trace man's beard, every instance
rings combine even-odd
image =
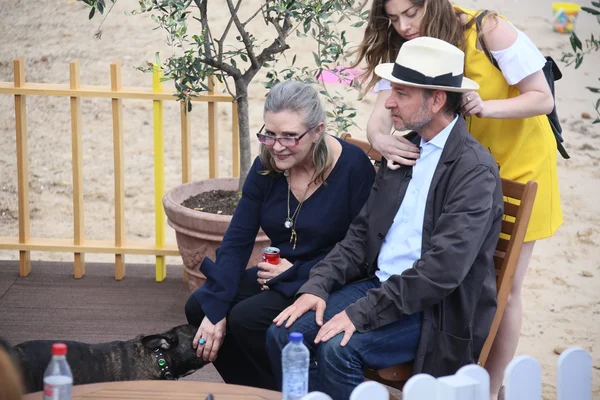
[[[399,127],[395,127],[396,130],[403,131],[416,131],[418,132],[420,128],[429,123],[433,120],[433,115],[428,111],[427,104],[427,98],[424,98],[420,107],[416,115],[410,116],[412,117],[410,121],[407,121],[402,118],[401,119],[403,126]]]

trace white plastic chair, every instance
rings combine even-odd
[[[378,382],[372,381],[366,381],[357,386],[351,393],[350,400],[389,400],[389,393],[386,387]]]
[[[322,392],[314,391],[316,392],[311,392],[306,395],[302,397],[302,400],[332,400],[332,398],[328,395]]]

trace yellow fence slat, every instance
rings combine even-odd
[[[154,168],[155,190],[155,241],[157,249],[165,246],[165,216],[162,204],[162,198],[164,194],[164,126],[163,105],[162,100],[153,100],[154,127]],[[166,261],[164,256],[156,255],[156,282],[162,282],[166,276]],[[160,67],[155,64],[153,71],[153,91],[159,94],[162,90],[161,79],[162,75]]]
[[[84,213],[83,190],[83,173],[82,150],[82,128],[81,99],[77,97],[70,97],[71,121],[72,153],[72,157],[73,201],[74,237],[74,245],[80,245],[84,240]],[[74,90],[78,89],[80,85],[80,67],[78,59],[69,63],[70,88]],[[74,278],[79,279],[85,275],[85,253],[74,253]]]
[[[122,99],[115,97],[111,101],[112,111],[113,133],[114,173],[115,225],[115,239],[114,243],[116,247],[121,247],[125,240],[125,215],[124,164],[123,122],[122,107]],[[120,61],[116,61],[110,64],[111,89],[116,96],[122,88],[121,79],[121,66]],[[125,258],[124,254],[115,254],[115,280],[122,280],[126,272]]]
[[[208,99],[208,129],[209,145],[208,143],[209,151],[209,178],[216,178],[218,175],[218,112],[216,103]],[[214,77],[212,76],[208,78],[209,96],[216,96],[214,92],[214,82],[213,84]]]
[[[28,141],[26,107],[26,96],[18,93],[15,98],[16,151],[17,155],[18,191],[19,227],[19,243],[23,244],[28,243],[30,236],[29,184]],[[23,57],[18,57],[14,62],[14,88],[22,88],[25,84],[25,62]],[[20,250],[19,258],[20,262],[20,276],[27,276],[31,270],[31,261],[30,252],[26,250]]]
[[[81,85],[80,89],[76,90],[70,89],[69,85],[63,84],[32,83],[28,83],[21,87],[16,87],[9,83],[5,82],[0,82],[0,94],[21,95],[33,95],[54,96],[79,97],[132,99],[174,101],[176,100],[175,94],[166,92],[156,93],[150,89],[135,87],[123,87],[122,90],[115,94],[109,86]],[[229,103],[233,100],[230,95],[207,94],[190,98],[194,102],[225,102]]]

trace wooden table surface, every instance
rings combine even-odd
[[[215,400],[252,399],[281,400],[282,396],[279,392],[242,386],[232,385],[221,383],[193,381],[158,381],[132,381],[99,383],[73,386],[72,399],[91,400],[142,400],[146,399],[175,400],[205,400],[208,394],[212,394]],[[42,400],[42,391],[25,395],[22,400]]]

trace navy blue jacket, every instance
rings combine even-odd
[[[243,185],[242,195],[221,245],[216,251],[216,262],[206,257],[199,268],[207,278],[206,283],[193,294],[212,323],[216,323],[226,317],[232,306],[242,277],[251,254],[259,226],[271,240],[271,245],[280,248],[280,256],[291,262],[294,266],[269,281],[269,288],[291,298],[308,279],[311,268],[326,256],[335,244],[343,239],[351,223],[367,200],[375,175],[373,166],[363,150],[338,138],[342,146],[342,153],[326,181],[305,201],[296,218],[297,241],[295,251],[290,242],[291,231],[283,226],[287,216],[287,204],[288,188],[286,178],[281,174],[262,175],[258,173],[266,169],[260,159],[256,158]],[[290,200],[290,209],[292,213],[299,203],[292,193]]]

